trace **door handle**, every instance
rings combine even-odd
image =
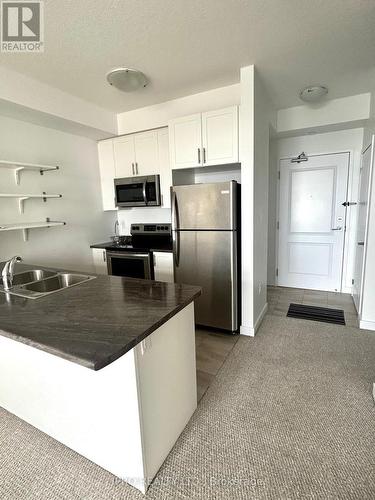
[[[335,228],[331,228],[331,231],[340,231],[343,229],[341,228],[343,227],[339,226]]]
[[[140,174],[138,172],[138,164],[139,163],[135,162],[136,175]]]
[[[198,148],[198,164],[202,163],[201,162],[201,155],[200,148]]]
[[[135,172],[134,163],[132,163],[132,175],[135,175]]]
[[[203,148],[203,163],[206,163],[206,148]]]
[[[147,181],[143,182],[143,187],[142,191],[144,203],[147,205],[147,201],[146,188],[146,182]]]
[[[180,253],[179,244],[179,234],[177,230],[178,229],[177,212],[177,197],[175,191],[172,191],[172,233],[173,255],[175,268],[179,266],[179,251]]]

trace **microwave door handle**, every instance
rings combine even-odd
[[[144,181],[143,184],[143,191],[142,189],[144,203],[147,205],[147,201],[146,188],[146,181]]]

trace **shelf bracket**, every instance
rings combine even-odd
[[[24,202],[30,198],[28,197],[22,197],[20,198],[19,199],[19,210],[20,214],[23,214],[24,212]]]
[[[45,169],[41,168],[40,171],[40,175],[44,175],[44,171],[45,172],[56,170],[59,170],[59,166],[57,166],[53,169],[49,168],[50,169]]]
[[[16,185],[19,185],[20,183],[20,173],[23,169],[24,171],[24,167],[16,167],[14,171],[15,175],[15,179]]]

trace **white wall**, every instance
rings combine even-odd
[[[375,290],[374,286],[375,280],[375,185],[374,158],[372,154],[372,176],[370,188],[369,206],[369,210],[365,240],[366,244],[364,258],[365,259],[364,266],[363,288],[362,295],[362,307],[360,313],[360,327],[368,329],[375,330]],[[369,135],[366,133],[366,142],[368,141]]]
[[[218,88],[208,91],[168,101],[158,104],[118,114],[118,131],[119,135],[126,134],[149,129],[161,127],[168,125],[168,121],[175,118],[187,115],[201,112],[214,110],[230,106],[240,104],[240,84],[235,84],[230,86]]]
[[[149,208],[143,207],[145,208],[121,209],[118,212],[118,219],[120,226],[120,235],[130,235],[130,225],[133,223],[171,223],[171,210],[168,208],[161,208],[159,207]]]
[[[285,133],[305,130],[314,129],[318,132],[318,128],[331,127],[350,128],[361,126],[361,122],[369,119],[371,106],[371,93],[366,93],[347,97],[322,101],[317,103],[311,103],[286,109],[282,109],[277,112],[277,133]]]
[[[37,124],[46,125],[52,128],[59,128],[64,131],[79,133],[91,137],[102,138],[117,134],[117,122],[115,113],[88,102],[7,68],[2,67],[0,83],[0,113],[27,121],[37,120]]]
[[[267,255],[268,225],[268,191],[270,126],[275,127],[276,121],[276,114],[268,97],[265,92],[260,79],[253,66],[241,68],[240,144],[241,175],[242,195],[242,316],[241,333],[248,335],[254,335],[267,306]]]
[[[288,158],[296,156],[303,151],[308,155],[324,154],[350,151],[349,183],[348,188],[349,199],[352,201],[357,201],[359,184],[360,162],[363,138],[363,128],[359,128],[321,134],[309,135],[280,139],[277,141],[276,164],[270,170],[274,178],[274,181],[270,183],[275,186],[275,175],[277,177],[278,163],[281,158]],[[356,246],[357,207],[353,206],[348,208],[347,227],[345,242],[344,267],[343,270],[343,291],[350,294],[352,289],[351,281],[353,276]],[[275,263],[272,259],[277,252],[276,238],[270,238],[269,243],[275,248],[269,251],[269,260],[268,264],[269,284],[273,284],[275,276],[272,272],[275,268]],[[275,227],[276,214],[273,203],[269,208],[272,219],[271,224]]]
[[[270,143],[269,156],[270,154],[269,165],[269,180],[268,203],[268,247],[267,270],[267,281],[268,285],[276,285],[276,279],[277,243],[276,239],[277,233],[277,229],[276,225],[277,223],[278,197],[278,176],[277,172],[278,168],[278,159],[277,142],[274,138]]]
[[[240,116],[239,137],[241,172],[242,185],[241,186],[241,223],[242,229],[241,233],[242,269],[242,304],[241,333],[245,335],[254,335],[254,323],[253,290],[254,278],[253,271],[254,249],[253,243],[254,239],[254,155],[254,66],[250,66],[241,68],[241,99]]]
[[[254,260],[253,264],[254,268],[254,292],[254,327],[256,328],[264,313],[267,305],[267,267],[268,245],[268,203],[269,181],[270,128],[276,126],[276,113],[256,71],[255,70],[254,87],[254,201]]]
[[[60,170],[46,173],[42,176],[37,172],[21,172],[21,185],[15,186],[13,170],[0,169],[0,193],[54,193],[63,194],[63,199],[52,199],[44,203],[40,200],[29,200],[25,202],[25,214],[19,214],[16,199],[0,199],[0,224],[19,222],[33,222],[43,220],[48,216],[53,220],[66,221],[67,226],[30,230],[29,241],[24,242],[21,231],[0,232],[0,262],[17,254],[21,255],[27,263],[55,266],[81,271],[93,272],[90,244],[108,240],[108,236],[112,234],[115,214],[102,212],[97,151],[96,141],[0,116],[0,159],[36,163],[60,165]]]

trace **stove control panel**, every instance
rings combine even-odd
[[[138,224],[131,224],[131,235],[171,235],[171,224],[164,223],[160,223],[144,224],[136,223]]]

